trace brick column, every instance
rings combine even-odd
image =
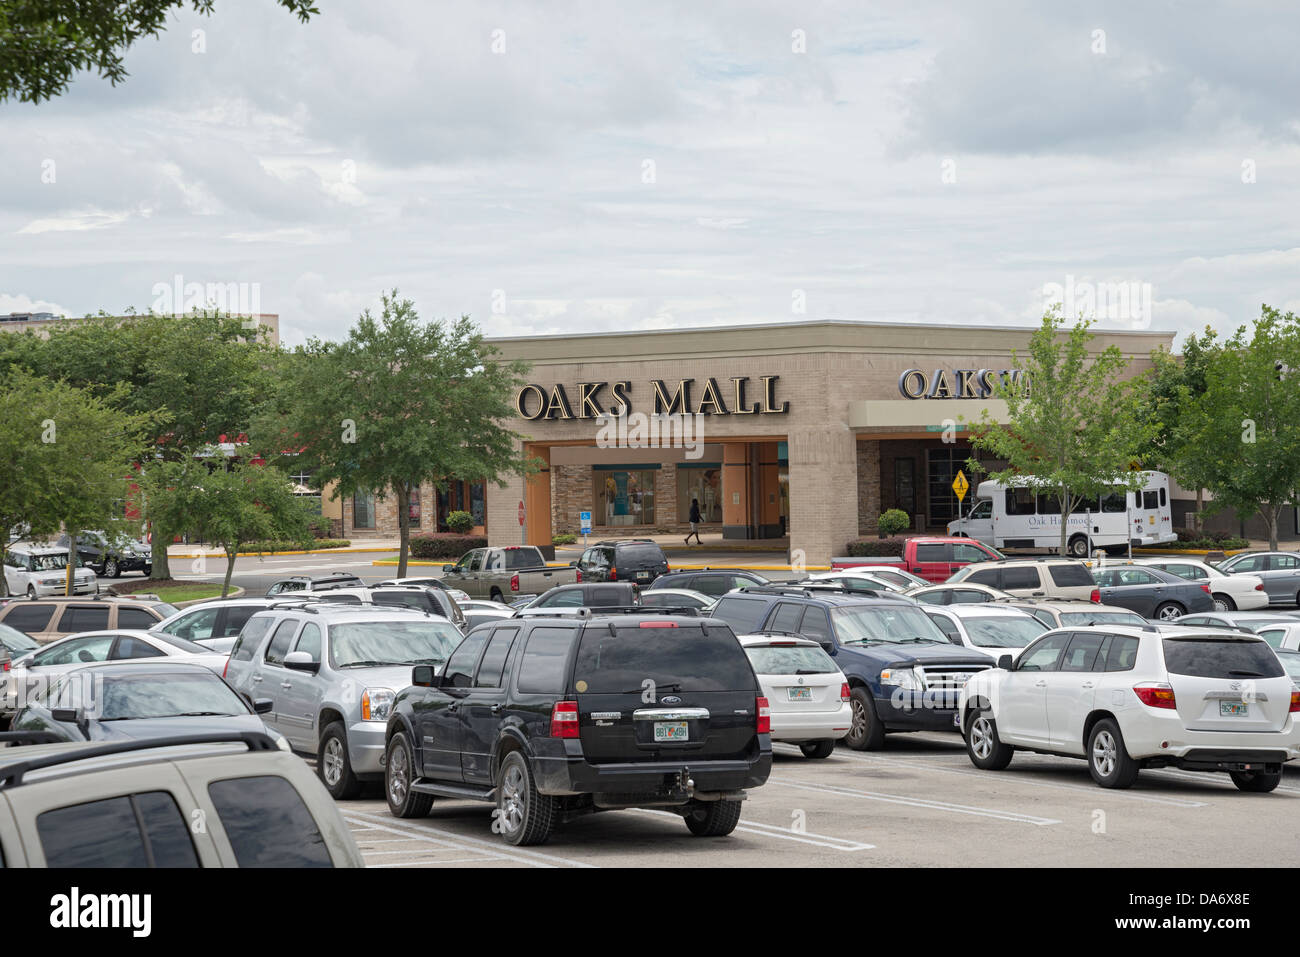
[[[655,475],[655,525],[677,531],[681,531],[685,517],[678,514],[676,463],[664,463]]]
[[[880,442],[876,440],[860,440],[856,442],[857,450],[856,458],[858,503],[858,533],[864,536],[876,533],[878,518],[882,511],[881,494]]]
[[[792,551],[802,550],[804,561],[810,565],[828,565],[831,557],[843,553],[848,541],[858,536],[859,523],[857,489],[857,453],[855,437],[845,426],[795,432],[789,436],[790,535]]]

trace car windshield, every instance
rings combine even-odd
[[[1061,612],[1061,626],[1084,626],[1096,624],[1119,624],[1142,625],[1147,624],[1146,620],[1135,613],[1116,611],[1099,611],[1081,612]]]
[[[33,650],[39,647],[38,643],[25,634],[9,626],[0,624],[0,642],[11,652],[24,652]]]
[[[65,552],[56,554],[36,554],[31,556],[33,570],[44,571],[67,569],[67,556]]]
[[[761,675],[830,674],[838,670],[833,660],[819,647],[798,645],[794,646],[747,646],[745,650],[755,673]]]
[[[240,697],[216,675],[196,670],[192,673],[171,672],[162,674],[106,676],[101,689],[97,691],[98,705],[64,701],[74,690],[88,683],[70,679],[58,697],[60,706],[88,708],[91,717],[106,721],[208,715],[247,715],[249,710]]]
[[[831,617],[838,640],[847,645],[881,642],[894,643],[917,643],[921,642],[948,643],[947,639],[930,618],[919,608],[892,606],[882,607],[853,606],[832,609]]]
[[[177,613],[180,609],[168,603],[162,602],[154,604],[152,607],[165,618],[167,618]]]
[[[977,646],[984,646],[1004,648],[1021,648],[1048,630],[1040,621],[1027,615],[1023,618],[1008,616],[993,616],[961,619],[972,643]]]
[[[152,637],[163,643],[192,654],[211,653],[211,649],[195,642],[168,634],[159,632],[151,633]]]
[[[463,636],[455,626],[447,622],[421,621],[386,621],[352,622],[330,626],[331,658],[335,668],[368,667],[391,665],[428,664],[439,665],[445,662]]]

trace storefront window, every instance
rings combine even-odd
[[[408,509],[409,525],[413,527],[418,527],[421,523],[421,491],[418,483],[412,483],[410,487]]]
[[[679,466],[677,470],[678,520],[684,523],[689,521],[690,509],[692,499],[698,501],[702,520],[706,523],[720,523],[722,520],[721,467],[715,466],[684,468]]]
[[[375,510],[373,494],[359,490],[353,497],[353,527],[360,529],[373,529],[375,525]]]
[[[476,526],[485,526],[485,482],[480,482],[469,483],[469,510]]]
[[[651,525],[655,523],[654,502],[654,470],[598,470],[594,470],[596,513],[593,517],[596,523],[608,526],[635,525]]]

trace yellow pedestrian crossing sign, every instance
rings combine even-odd
[[[956,475],[951,487],[958,497],[959,502],[964,501],[964,497],[969,488],[969,483],[963,471],[959,470]]]

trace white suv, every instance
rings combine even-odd
[[[10,596],[25,595],[30,598],[65,594],[68,557],[68,549],[47,545],[23,543],[8,547],[4,560],[4,572]],[[93,570],[85,566],[74,569],[74,593],[79,594],[98,594],[98,582]]]
[[[963,691],[957,708],[971,763],[980,769],[1001,770],[1009,764],[1016,749],[1087,759],[1092,777],[1101,787],[1122,788],[1132,785],[1140,769],[1170,766],[1196,771],[1227,771],[1239,790],[1269,792],[1280,784],[1283,764],[1300,756],[1300,728],[1294,716],[1300,709],[1300,693],[1267,643],[1251,634],[1112,625],[1048,631],[1015,659],[1002,655],[997,668],[974,674]]]

